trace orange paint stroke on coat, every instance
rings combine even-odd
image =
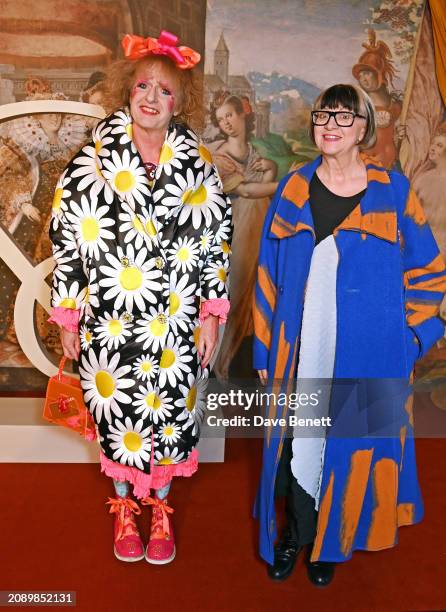
[[[404,214],[412,218],[417,225],[424,225],[426,222],[426,217],[424,211],[418,198],[413,190],[411,189],[408,196],[405,207]]]
[[[390,179],[387,172],[384,168],[381,170],[371,167],[367,167],[367,182],[375,181],[384,184],[390,184]]]
[[[407,399],[405,403],[405,409],[408,415],[409,423],[413,429],[414,424],[413,409],[413,403],[414,401],[412,393]]]
[[[329,520],[333,498],[334,480],[334,472],[332,471],[330,475],[330,479],[321,503],[319,507],[317,526],[317,532],[312,551],[311,558],[311,562],[314,562],[318,560],[320,556],[325,535]]]
[[[276,289],[269,274],[267,270],[264,266],[258,266],[258,280],[259,286],[266,300],[272,311],[274,311],[276,300]]]
[[[306,202],[309,198],[309,184],[307,180],[299,174],[297,173],[290,177],[285,186],[282,193],[282,197],[295,204],[298,208],[302,208]]]
[[[446,288],[446,276],[437,277],[433,278],[423,281],[418,281],[413,285],[408,285],[408,288],[415,291],[426,291],[445,292]]]
[[[400,428],[400,433],[401,453],[401,454],[400,464],[399,469],[401,473],[403,466],[404,454],[405,444],[407,433],[407,428],[408,427],[404,426]]]
[[[268,418],[272,419],[276,418],[277,412],[277,401],[282,390],[282,384],[286,367],[288,360],[290,348],[290,344],[285,340],[285,324],[282,320],[280,327],[279,339],[277,351],[277,358],[275,366],[273,386],[272,388],[273,400],[269,402],[268,411]],[[272,430],[273,428],[269,426],[266,437],[268,446],[270,443]]]
[[[253,309],[253,320],[255,333],[256,337],[260,340],[265,347],[269,350],[271,343],[271,326],[270,321],[268,317],[262,308],[256,302]]]
[[[410,326],[416,326],[431,318],[436,316],[439,311],[439,303],[430,303],[410,302],[410,301],[406,303],[406,309],[408,312],[407,317],[407,321]]]
[[[421,268],[414,268],[406,272],[404,276],[408,280],[412,279],[429,274],[436,273],[440,273],[445,271],[445,266],[443,258],[441,254],[438,254],[433,260]]]
[[[281,238],[287,237],[295,233],[295,226],[292,224],[284,220],[277,212],[274,216],[273,221],[271,227],[271,231],[276,237]]]
[[[362,214],[359,204],[336,229],[353,230],[367,233],[392,242],[396,242],[397,236],[397,216],[395,212],[390,212],[370,213]]]
[[[393,546],[395,542],[397,523],[397,512],[396,508],[397,504],[398,484],[398,467],[395,461],[389,458],[383,458],[376,462],[373,472],[373,487],[374,491],[375,507],[372,513],[372,518],[367,539],[367,550],[377,550]]]
[[[374,450],[368,449],[366,450],[359,450],[353,453],[351,459],[350,470],[343,496],[340,535],[341,550],[344,555],[348,556],[352,548],[360,518],[361,512],[369,478],[370,468]]]

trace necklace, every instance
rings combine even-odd
[[[151,182],[155,179],[155,176],[157,165],[151,162],[143,162],[144,167],[146,171],[148,177]]]

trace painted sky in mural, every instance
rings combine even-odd
[[[243,74],[255,70],[266,73],[275,71],[296,76],[321,89],[334,81],[341,82],[352,82],[351,67],[356,61],[371,24],[379,33],[381,39],[392,47],[396,37],[390,23],[385,21],[386,13],[391,17],[392,7],[399,2],[387,2],[356,0],[282,0],[272,3],[267,0],[245,0],[242,4],[237,0],[209,0],[208,5],[206,36],[206,72],[212,70],[212,52],[222,30],[231,52],[231,72]],[[408,12],[408,18],[415,31],[418,24],[421,2],[404,1]],[[396,87],[403,87],[407,72],[407,64],[398,65],[400,73],[395,82]],[[379,16],[384,17],[380,23],[372,23]],[[393,25],[398,26],[397,17],[393,16]]]

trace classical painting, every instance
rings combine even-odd
[[[120,53],[120,41],[124,32],[147,36],[158,36],[162,28],[174,31],[182,40],[203,53],[206,4],[204,0],[181,0],[181,11],[178,3],[161,3],[154,0],[75,0],[61,4],[60,0],[3,0],[0,24],[0,105],[22,101],[69,100],[101,105],[103,97],[103,81],[107,67]],[[18,116],[0,123],[0,225],[13,244],[34,267],[51,257],[48,227],[52,207],[59,205],[58,194],[54,196],[56,182],[67,162],[90,137],[92,128],[97,120],[85,116],[57,113],[40,113],[28,116]],[[7,264],[0,258],[0,393],[7,394],[11,391],[30,393],[44,391],[47,380],[26,357],[18,340],[14,322],[14,303],[21,282]],[[47,323],[48,315],[36,301],[34,309],[34,326],[41,349],[52,363],[57,364],[62,353],[57,328]]]
[[[248,374],[252,328],[250,306],[252,302],[259,237],[266,210],[280,178],[296,166],[315,157],[317,153],[309,139],[308,128],[309,112],[316,97],[326,87],[337,82],[357,83],[370,94],[377,108],[378,138],[372,153],[387,167],[401,169],[400,152],[406,133],[405,121],[412,87],[411,68],[417,47],[424,8],[424,0],[347,0],[284,0],[274,3],[263,0],[212,0],[208,5],[206,29],[206,56],[205,97],[208,115],[205,137],[233,204],[234,224],[231,287],[231,308],[215,368],[217,375],[223,378]]]

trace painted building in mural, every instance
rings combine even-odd
[[[258,100],[253,86],[245,75],[234,75],[230,73],[230,50],[226,42],[223,32],[222,31],[213,52],[213,72],[205,74],[204,85],[204,98],[206,107],[209,108],[217,95],[223,91],[226,91],[241,98],[246,97],[255,109],[256,121],[256,128],[255,133],[257,138],[263,138],[270,132],[270,104],[268,100]]]

